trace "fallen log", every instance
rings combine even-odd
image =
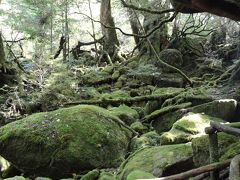
[[[231,161],[231,159],[225,161],[224,162],[220,162],[211,164],[194,169],[178,174],[165,177],[150,179],[147,180],[174,180],[187,179],[187,178],[196,176],[203,173],[209,172],[215,170],[220,170],[225,168],[229,166]],[[144,179],[139,179],[142,180],[146,180]]]
[[[210,122],[211,128],[218,130],[216,131],[224,132],[228,134],[239,136],[240,136],[240,130],[239,128],[231,127],[227,124],[222,124],[215,122],[211,122],[211,124]]]
[[[187,103],[179,104],[178,105],[168,106],[155,111],[150,114],[145,116],[141,121],[144,122],[149,122],[154,119],[160,116],[169,112],[172,112],[180,109],[184,109],[189,107],[193,104],[190,102]]]
[[[170,94],[152,95],[141,96],[126,98],[112,99],[108,99],[90,100],[84,100],[76,102],[72,102],[64,104],[64,106],[78,105],[81,104],[97,105],[101,105],[122,104],[131,104],[137,102],[148,101],[161,100],[165,100],[169,98],[173,97],[177,95],[182,92],[177,92],[175,93]]]

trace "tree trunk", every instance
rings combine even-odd
[[[158,53],[166,47],[168,43],[168,28],[167,24],[165,24],[154,33],[148,38],[153,46],[157,52]],[[147,33],[153,29],[155,27],[162,21],[167,18],[168,14],[157,15],[155,14],[144,13],[144,19],[143,26],[146,33]],[[166,2],[163,4],[161,4],[161,2],[154,0],[156,1],[154,1],[150,3],[149,1],[149,6],[152,7],[154,7],[158,9],[168,9],[169,4],[170,3]],[[150,56],[153,55],[153,54],[150,47],[149,47],[147,41],[144,46],[140,52],[149,54]]]
[[[52,56],[53,52],[53,0],[51,2],[51,14],[50,29],[50,41],[51,47],[50,52]]]
[[[135,10],[129,9],[128,8],[129,20],[133,34],[140,34],[141,25],[140,27],[138,19],[136,12],[133,11]],[[137,46],[140,42],[140,41],[139,37],[134,36],[134,39]]]
[[[63,45],[63,61],[66,62],[68,57],[69,51],[68,53],[69,49],[69,35],[68,20],[68,1],[66,0],[64,0],[63,4],[62,17],[63,21],[62,26],[62,30],[63,36],[65,39],[65,41]]]
[[[113,56],[117,45],[118,46],[119,46],[119,42],[117,36],[116,31],[115,29],[107,28],[106,28],[102,25],[101,27],[103,36],[105,37],[104,39],[103,50],[107,52],[110,56],[111,57]],[[101,1],[100,16],[100,20],[104,25],[108,26],[115,27],[114,19],[113,19],[111,11],[111,0],[103,0]]]
[[[4,48],[2,36],[2,34],[0,31],[0,71],[1,69],[4,73],[6,71],[6,67],[5,62],[6,61],[5,56]]]

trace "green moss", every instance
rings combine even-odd
[[[130,127],[137,132],[139,132],[141,134],[146,133],[148,131],[148,127],[141,123],[142,122],[136,121],[138,122],[132,123]]]
[[[35,178],[35,180],[52,180],[52,179],[45,177],[39,177]],[[62,178],[61,180],[63,180]]]
[[[194,156],[193,157],[194,163],[196,167],[204,166],[205,165],[209,164],[209,146],[208,135],[204,135],[204,136],[197,138],[193,139],[192,142],[192,147]],[[230,146],[231,147],[230,145],[235,143],[239,141],[239,139],[232,135],[229,135],[225,133],[218,133],[218,137],[219,155],[220,157],[224,155],[228,149],[232,149],[228,147]]]
[[[130,125],[135,122],[135,121],[139,119],[139,116],[137,111],[133,109],[128,106],[124,105],[120,105],[119,107],[116,107],[109,109],[110,113],[118,117],[124,122],[129,125]]]
[[[172,129],[171,131],[164,133],[160,136],[160,143],[161,145],[174,144],[185,143],[191,141],[192,138],[190,138],[191,136],[191,134],[175,129]]]
[[[101,94],[100,98],[103,99],[118,99],[125,98],[129,98],[130,96],[127,92],[119,90],[120,91],[115,91],[111,93],[107,93]]]
[[[216,118],[211,117],[204,114],[199,114],[190,113],[174,123],[173,126],[170,131],[162,134],[161,137],[161,144],[169,144],[173,143],[174,144],[179,143],[183,143],[191,141],[194,138],[199,137],[203,135],[205,135],[205,128],[208,127],[209,127],[211,121],[223,122],[223,120]]]
[[[101,71],[95,71],[97,70],[90,72],[83,76],[82,78],[83,84],[88,85],[96,85],[109,82],[111,79],[111,74],[107,73],[109,72]]]
[[[103,171],[103,173],[102,171],[98,179],[99,180],[115,180],[116,179],[114,175],[112,173]]]
[[[4,179],[7,180],[29,180],[29,179],[22,176],[15,176],[15,177]]]
[[[34,114],[22,120],[11,123],[5,126],[0,129],[0,141],[1,155],[18,167],[28,172],[31,169],[29,173],[42,174],[45,176],[47,172],[51,178],[51,176],[55,177],[62,176],[83,170],[87,170],[96,168],[117,167],[124,158],[131,133],[117,122],[121,121],[116,117],[112,115],[105,109],[96,106],[82,105],[67,108],[63,108],[52,112]]]
[[[184,88],[178,88],[170,87],[166,87],[164,88],[159,88],[154,91],[153,94],[160,94],[158,95],[163,94],[169,95],[170,94],[180,93],[184,91]]]
[[[150,173],[138,170],[134,170],[136,171],[133,171],[127,176],[127,180],[133,180],[144,179],[142,178],[146,179],[157,178]]]
[[[40,95],[35,99],[33,100],[42,105],[41,106],[42,110],[47,111],[55,109],[60,106],[64,103],[66,103],[70,101],[73,101],[79,98],[78,92],[77,91],[78,87],[77,87],[79,82],[78,82],[76,78],[68,73],[64,71],[60,73],[53,73],[50,78],[46,81],[46,83],[43,88]]]
[[[181,110],[177,110],[177,111],[167,113],[158,118],[154,121],[153,120],[152,125],[156,131],[160,134],[162,133],[170,130],[175,122],[182,117],[182,112]]]
[[[220,157],[220,161],[222,161],[232,158],[237,155],[240,154],[240,143],[238,142],[236,143],[235,143],[229,146],[222,156]]]
[[[131,151],[133,152],[141,148],[149,146],[156,146],[160,145],[160,137],[155,131],[151,131],[151,132],[146,133],[139,137],[134,137],[131,142],[130,147],[131,147]]]
[[[114,66],[110,65],[106,66],[103,70],[103,72],[105,72],[109,74],[112,74],[114,70]]]
[[[192,112],[197,113],[204,113],[210,116],[220,118],[224,120],[229,121],[233,119],[236,109],[237,105],[237,101],[233,99],[224,99],[222,100],[218,100],[203,104],[196,106],[191,109]]]
[[[154,176],[159,177],[161,176],[163,171],[164,171],[165,167],[169,166],[186,159],[191,158],[192,154],[192,151],[191,144],[179,144],[177,145],[172,145],[153,147],[148,147],[137,151],[126,160],[121,166],[120,171],[122,172],[119,172],[118,179],[126,179],[128,175],[132,172],[136,170],[142,171],[153,174]]]
[[[179,120],[175,123],[174,122],[173,128],[183,131],[187,133],[193,134],[204,133],[205,127],[208,127],[213,119],[216,120],[218,119],[216,119],[211,117],[203,114],[192,114],[185,116]],[[219,119],[218,121],[220,121]]]
[[[100,173],[100,171],[96,169],[94,170],[93,170],[89,172],[83,176],[82,176],[81,180],[95,180],[99,177]]]
[[[117,79],[119,78],[121,74],[120,73],[119,71],[115,71],[112,75],[112,79],[116,80]]]

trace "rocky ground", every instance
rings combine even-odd
[[[220,45],[210,53],[200,46],[201,40],[183,39],[177,47],[172,47],[161,52],[160,57],[166,62],[180,69],[190,77],[193,83],[193,88],[178,74],[162,66],[153,56],[145,55],[132,57],[121,63],[116,62],[112,65],[101,64],[97,67],[93,66],[95,63],[94,58],[86,54],[82,59],[74,62],[66,67],[61,67],[49,77],[49,83],[37,94],[33,84],[29,83],[23,87],[28,94],[16,95],[10,86],[2,86],[1,91],[2,115],[0,133],[0,150],[2,169],[2,177],[6,179],[35,179],[40,180],[65,178],[87,180],[132,180],[140,178],[151,178],[171,175],[209,164],[208,141],[204,129],[209,126],[210,122],[234,123],[235,127],[240,127],[239,104],[240,91],[238,87],[240,78],[239,73],[240,46],[239,41],[226,45]],[[219,132],[219,153],[221,161],[231,158],[240,153],[239,138]],[[20,118],[24,114],[32,114],[20,120],[15,121],[18,116],[13,117],[7,113],[12,104],[16,105],[11,110],[19,111]],[[8,100],[6,94],[11,95],[13,101],[5,102]],[[226,174],[228,169],[221,171]]]

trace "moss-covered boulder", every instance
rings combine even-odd
[[[114,174],[112,172],[102,171],[100,174],[99,178],[97,179],[100,180],[115,180],[116,179]]]
[[[137,151],[133,154],[121,165],[119,174],[118,175],[118,179],[122,180],[126,180],[130,173],[134,171],[141,171],[152,174],[152,175],[157,177],[171,175],[169,174],[177,173],[183,171],[185,171],[193,167],[192,158],[192,151],[191,144],[189,143],[187,144],[169,145],[165,146],[151,147],[144,148]]]
[[[16,176],[14,177],[4,179],[7,180],[31,180],[28,178],[26,178],[22,176]]]
[[[53,180],[51,178],[43,177],[39,177],[35,178],[35,180]]]
[[[82,83],[80,84],[87,85],[85,84],[90,85],[100,85],[106,83],[111,83],[112,81],[112,75],[109,73],[105,71],[101,71],[93,70],[95,71],[90,71],[90,72],[82,76]]]
[[[237,107],[237,101],[233,99],[221,99],[223,100],[218,100],[207,103],[200,105],[194,107],[189,110],[195,113],[204,113],[210,116],[211,116],[215,117],[220,118],[227,121],[231,121],[235,114]]]
[[[116,117],[110,114],[108,110],[95,106],[83,105],[60,109],[55,111],[35,114],[29,116],[21,120],[8,124],[0,129],[0,147],[2,156],[24,172],[35,175],[51,177],[57,179],[63,177],[71,177],[71,174],[80,172],[84,170],[89,170],[99,168],[117,167],[122,161],[126,153],[131,133],[130,129],[122,123],[122,121]]]
[[[148,127],[139,121],[136,122],[133,123],[133,125],[132,123],[130,127],[137,132],[141,134],[147,133],[146,132],[150,129]]]
[[[121,105],[118,107],[114,107],[109,109],[110,113],[118,117],[124,122],[129,125],[130,125],[135,122],[139,119],[139,115],[137,111],[133,109],[126,105]]]
[[[190,113],[183,117],[179,120],[174,123],[173,126],[170,131],[166,132],[161,135],[161,144],[170,144],[185,143],[190,141],[194,138],[199,137],[205,135],[205,128],[208,127],[209,127],[211,121],[223,122],[223,120],[216,118],[203,114],[197,113],[199,114]]]
[[[134,170],[136,171],[132,171],[127,177],[127,180],[133,180],[144,179],[148,179],[157,178],[150,173],[138,170]]]
[[[193,139],[192,141],[193,157],[194,165],[198,167],[206,165],[210,163],[209,158],[209,146],[208,135],[204,135],[204,136]],[[221,132],[222,133],[218,133],[218,139],[219,155],[221,160],[224,160],[231,157],[231,155],[234,155],[234,152],[236,145],[237,145],[236,142],[239,143],[239,138],[235,136],[226,134]],[[239,150],[238,148],[235,152],[235,153],[240,151]]]
[[[176,49],[166,49],[160,52],[160,56],[161,60],[162,60],[167,63],[175,67],[180,68],[183,63],[182,55],[181,52]],[[171,72],[171,70],[165,67],[162,67],[164,72]],[[160,62],[158,66],[161,67],[162,65],[161,66]]]
[[[83,176],[82,175],[81,180],[94,180],[98,179],[99,175],[100,175],[100,171],[98,169],[94,169],[96,170],[93,170],[89,172]]]
[[[144,147],[152,146],[156,146],[160,145],[160,135],[158,134],[154,131],[150,131],[150,132],[144,134],[139,137],[134,137],[131,141],[130,148],[132,152],[133,152]]]
[[[152,125],[154,129],[155,129],[157,133],[161,134],[162,133],[170,130],[175,122],[181,118],[182,118],[184,114],[183,114],[182,110],[178,110],[176,111],[167,113],[162,115],[163,116],[157,117],[153,122],[152,120]]]

